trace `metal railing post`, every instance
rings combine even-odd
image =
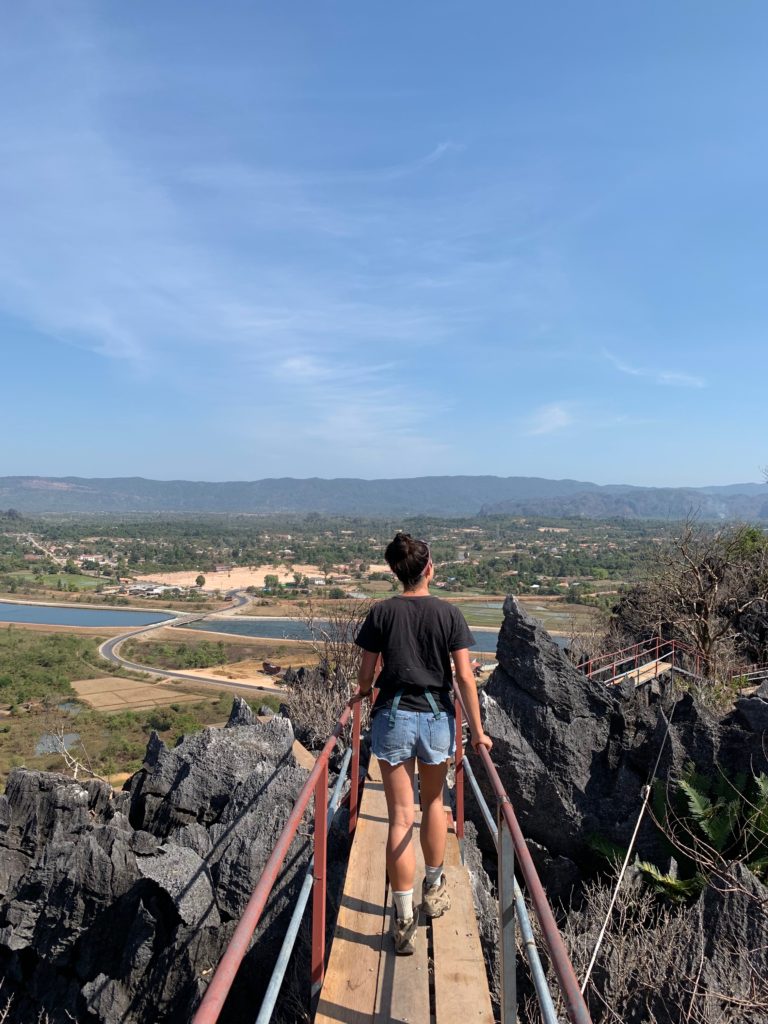
[[[327,814],[328,766],[327,759],[323,765],[315,787],[314,804],[314,859],[312,925],[311,978],[311,994],[313,998],[320,992],[324,976],[326,916],[327,844]]]
[[[313,920],[312,980],[315,981],[315,968],[319,964],[318,974],[321,981],[324,971],[326,870],[327,854],[327,816],[326,801],[328,785],[328,760],[351,716],[351,709],[348,705],[342,712],[331,735],[324,745],[292,808],[245,907],[233,934],[193,1017],[192,1024],[213,1024],[217,1021],[238,970],[247,952],[292,843],[311,799],[315,798],[315,857],[320,858],[313,873],[314,905],[319,909]],[[322,902],[317,891],[318,887],[322,889]],[[346,772],[348,761],[344,761],[343,771]],[[315,934],[320,935],[320,941],[315,943]],[[314,884],[322,878],[322,887]],[[318,813],[318,801],[322,806]],[[323,827],[318,833],[318,824]]]
[[[502,807],[505,798],[499,800],[497,815],[498,839],[499,917],[500,939],[501,1024],[516,1024],[517,999],[516,994],[516,966],[514,868],[514,848],[512,838],[503,816]]]
[[[269,1024],[278,999],[283,980],[294,948],[306,907],[314,886],[314,856],[309,863],[301,889],[268,986],[255,1024]],[[341,766],[328,807],[328,820],[329,826],[340,804],[342,790],[353,751],[349,747],[344,755]]]
[[[455,734],[456,742],[455,775],[456,823],[456,834],[463,854],[464,824],[464,756],[463,723],[461,705],[455,700]]]
[[[352,834],[355,830],[357,822],[359,801],[360,779],[360,744],[362,709],[361,703],[356,703],[353,708],[352,743],[352,756],[350,782],[349,827],[349,833]]]

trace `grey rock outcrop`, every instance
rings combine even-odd
[[[511,800],[550,900],[570,904],[567,914],[575,949],[592,950],[602,921],[602,916],[579,906],[580,881],[594,873],[594,857],[588,841],[594,835],[626,848],[638,817],[643,789],[658,762],[658,779],[674,778],[689,760],[703,773],[767,773],[765,701],[763,690],[737,701],[734,711],[719,719],[687,694],[681,696],[666,685],[609,690],[574,667],[549,635],[510,598],[504,605],[505,617],[498,644],[498,665],[482,697],[485,728],[494,740],[493,759]],[[637,949],[646,951],[652,977],[645,988],[627,977],[626,950],[619,935],[613,947],[609,936],[592,978],[601,994],[593,1008],[600,1020],[607,1004],[625,1021],[677,1022],[681,1020],[738,1019],[746,1024],[765,1024],[768,1017],[754,994],[761,978],[760,1000],[768,997],[768,890],[745,866],[736,863],[726,872],[711,874],[696,904],[631,926],[633,933],[648,928],[647,946],[638,939]],[[648,814],[638,836],[636,854],[660,865],[669,863],[670,855]],[[701,998],[700,1016],[684,1017],[696,991]],[[486,853],[491,851],[482,826],[477,839]],[[479,822],[477,809],[468,793],[467,812]],[[484,773],[478,764],[476,775],[483,785]],[[737,1009],[742,1016],[717,1016]],[[653,934],[666,921],[664,936]]]
[[[762,979],[764,999],[768,992],[768,889],[742,864],[733,864],[727,874],[713,876],[699,899],[695,909],[699,924],[694,942],[684,953],[686,966],[683,974],[690,978],[698,977],[700,990],[727,994],[733,1005],[743,1005],[741,1024],[763,1024],[768,1017],[764,1004],[759,1007],[754,999],[756,980]]]
[[[575,668],[551,636],[511,598],[506,599],[498,647],[498,666],[486,687],[483,701],[485,725],[494,742],[494,759],[527,839],[545,848],[555,863],[559,857],[583,864],[590,859],[589,838],[595,835],[626,847],[640,810],[642,786],[649,780],[661,749],[658,776],[663,779],[678,772],[688,760],[713,772],[718,762],[732,771],[768,770],[762,743],[762,700],[749,698],[757,713],[745,715],[742,706],[721,721],[686,694],[678,699],[664,692],[657,697],[647,688],[614,691]],[[653,823],[646,819],[637,842],[640,855],[652,859],[663,855]],[[538,856],[545,882],[551,882],[550,896],[567,895],[555,874],[569,880],[562,861],[548,877],[546,857]]]
[[[0,975],[5,978],[4,996],[15,996],[8,1022],[35,1020],[43,1009],[53,1024],[72,1020],[127,1024],[187,1021],[228,941],[308,773],[293,760],[291,722],[277,716],[262,724],[238,701],[225,729],[204,729],[169,749],[154,734],[148,743],[145,764],[118,795],[100,781],[78,782],[66,776],[16,769],[10,775],[5,796],[0,797]],[[259,927],[259,939],[247,956],[221,1021],[237,1019],[244,1005],[251,1016],[264,988],[309,854],[307,837],[299,836],[288,853],[287,864]]]

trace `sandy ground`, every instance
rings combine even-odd
[[[204,591],[239,589],[244,589],[250,586],[264,588],[266,575],[276,575],[280,583],[293,583],[295,572],[312,577],[323,575],[317,565],[297,563],[289,567],[283,564],[262,566],[257,568],[235,567],[228,571],[203,573],[206,581]],[[196,571],[159,573],[151,576],[136,576],[137,582],[149,582],[166,585],[184,587],[194,586],[196,578],[200,573]],[[387,564],[376,564],[369,567],[369,573],[389,571]]]
[[[224,682],[228,680],[243,684],[259,687],[267,686],[278,690],[282,685],[274,677],[262,672],[261,662],[246,659],[238,662],[201,669],[184,669],[184,674],[209,679],[220,679]]]
[[[71,684],[82,701],[97,710],[106,712],[129,710],[142,710],[174,703],[185,703],[198,702],[204,698],[199,694],[191,694],[159,684],[109,677],[76,681]]]
[[[317,566],[305,564],[297,564],[289,568],[284,565],[276,566],[262,566],[257,568],[235,567],[227,571],[202,573],[206,581],[204,591],[239,589],[244,589],[251,585],[262,589],[267,575],[276,575],[281,583],[294,582],[294,572],[312,576],[320,574]],[[197,577],[200,573],[196,571],[182,571],[155,574],[151,576],[137,576],[137,581],[184,587],[194,586]]]

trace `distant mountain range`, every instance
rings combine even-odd
[[[536,515],[561,517],[681,519],[692,512],[705,519],[768,520],[768,485],[752,483],[698,488],[650,488],[531,477],[452,476],[381,480],[343,479],[268,479],[249,482],[225,482],[159,481],[137,478],[90,479],[74,477],[0,477],[0,510],[13,508],[23,513],[129,513],[134,512],[237,513],[319,513],[382,517],[422,515],[445,516]]]

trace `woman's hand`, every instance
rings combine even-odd
[[[372,689],[364,692],[359,690],[350,697],[347,702],[347,706],[352,707],[357,703],[360,703],[367,698],[370,698],[372,694]]]
[[[470,741],[473,749],[478,754],[479,747],[483,746],[489,751],[493,748],[493,743],[490,737],[487,734],[483,733],[476,737],[472,737]]]

